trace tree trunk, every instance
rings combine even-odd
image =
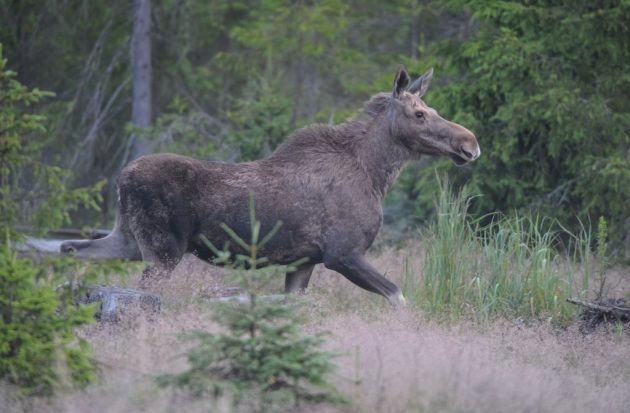
[[[152,116],[151,81],[151,40],[150,36],[151,28],[151,5],[150,0],[133,0],[133,30],[131,44],[132,77],[133,85],[132,116],[132,122],[135,127],[140,128],[147,128],[151,126]],[[149,144],[147,140],[139,137],[135,133],[132,137],[131,156],[131,160],[135,159],[149,152]]]
[[[411,25],[410,29],[411,51],[410,55],[412,60],[418,60],[418,24],[419,14],[417,11],[418,5],[416,0],[411,3]]]

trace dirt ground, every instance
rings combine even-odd
[[[565,330],[557,330],[543,323],[531,325],[513,321],[500,321],[486,327],[465,322],[448,326],[429,321],[418,310],[393,311],[383,299],[360,290],[338,275],[317,267],[308,294],[299,298],[307,322],[303,329],[308,333],[326,331],[331,333],[325,347],[338,351],[337,371],[331,380],[351,402],[349,406],[338,407],[326,405],[303,408],[300,412],[493,412],[627,412],[630,405],[630,336],[605,328],[586,336],[578,332],[577,325]],[[93,346],[93,355],[101,369],[98,382],[83,391],[71,391],[51,400],[18,401],[10,388],[0,387],[1,411],[62,412],[231,412],[227,402],[196,401],[181,392],[157,387],[153,380],[157,374],[182,370],[186,364],[182,356],[188,344],[181,340],[181,333],[197,329],[216,331],[217,327],[210,319],[204,299],[231,283],[224,272],[190,257],[180,265],[171,279],[162,285],[163,312],[156,320],[149,321],[141,314],[128,314],[120,323],[100,323],[84,328],[81,333]],[[377,267],[395,281],[402,270],[404,253],[387,250],[371,258]],[[630,275],[617,271],[617,288],[627,291]],[[128,279],[111,281],[122,286],[133,286],[137,279],[135,275]],[[276,287],[280,292],[283,280],[279,280]],[[411,257],[418,266],[421,258]]]

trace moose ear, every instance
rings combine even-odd
[[[394,83],[393,92],[393,97],[398,98],[406,88],[410,82],[410,78],[407,72],[403,66],[399,67]]]
[[[426,92],[431,82],[433,74],[433,68],[431,68],[423,75],[413,82],[409,89],[409,93],[413,93],[418,95],[418,97],[422,97]]]

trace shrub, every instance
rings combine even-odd
[[[19,387],[25,394],[49,395],[67,379],[62,372],[65,369],[71,383],[78,386],[87,385],[94,377],[94,368],[90,360],[87,343],[75,335],[74,329],[93,321],[94,307],[68,305],[52,287],[48,281],[44,270],[35,266],[30,260],[17,258],[7,245],[0,247],[0,340],[0,378]]]
[[[70,382],[75,385],[85,385],[94,378],[94,368],[89,358],[87,343],[74,335],[75,328],[92,321],[94,308],[85,306],[76,307],[68,301],[72,296],[67,289],[56,290],[52,285],[70,264],[76,268],[79,264],[60,259],[50,263],[52,268],[41,264],[37,266],[29,260],[19,259],[9,246],[11,241],[20,240],[22,235],[16,230],[17,224],[31,223],[39,233],[69,221],[68,211],[81,204],[97,209],[98,187],[67,190],[63,182],[69,175],[66,170],[42,163],[39,159],[45,138],[44,117],[29,113],[30,107],[52,94],[35,89],[30,90],[16,80],[16,73],[8,69],[0,47],[0,228],[0,360],[0,378],[15,385],[27,394],[49,395],[66,380],[64,368]]]

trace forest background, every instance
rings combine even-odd
[[[479,217],[489,213],[536,210],[573,230],[605,217],[610,227],[610,247],[630,258],[630,70],[630,1],[555,1],[395,0],[391,1],[189,0],[44,0],[0,0],[0,39],[3,57],[0,140],[3,220],[44,229],[61,225],[109,227],[115,211],[115,180],[122,167],[141,153],[169,151],[210,160],[245,161],[267,156],[292,130],[313,122],[338,123],[355,113],[373,93],[389,90],[397,67],[403,63],[414,76],[435,67],[434,85],[424,99],[444,116],[476,132],[483,156],[471,166],[457,168],[448,161],[427,158],[407,169],[388,197],[385,210],[386,222],[397,237],[432,215],[436,171],[447,172],[456,186],[466,185],[479,196],[473,199],[472,212]],[[8,86],[10,77],[41,95],[24,100]],[[75,192],[89,186],[91,191]]]

